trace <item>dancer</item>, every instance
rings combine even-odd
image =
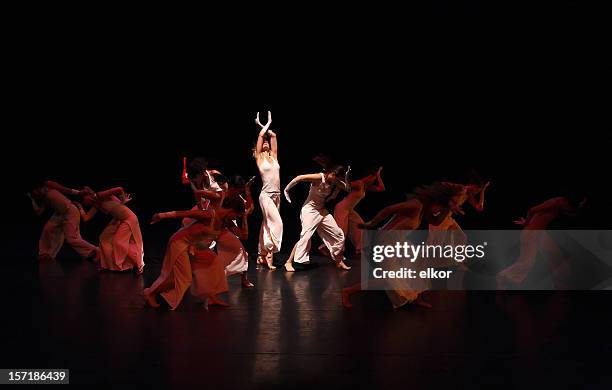
[[[586,198],[572,194],[551,199],[529,209],[527,216],[513,222],[518,225],[523,227],[520,238],[520,253],[519,258],[515,263],[498,273],[496,277],[498,289],[502,290],[519,287],[533,267],[539,249],[545,253],[556,285],[562,283],[562,274],[567,272],[566,262],[558,262],[558,259],[553,259],[553,254],[561,252],[555,243],[548,235],[545,230],[552,221],[563,215],[568,216],[575,216],[586,205]]]
[[[39,260],[50,260],[54,259],[61,248],[65,239],[68,244],[84,259],[99,259],[99,248],[93,245],[82,238],[80,234],[80,214],[79,209],[64,195],[69,195],[76,196],[81,195],[80,191],[68,188],[52,181],[47,181],[45,184],[33,190],[31,194],[27,194],[31,201],[35,212],[39,217],[48,206],[55,211],[53,215],[45,225],[39,241],[39,252],[38,256]]]
[[[230,306],[217,296],[228,290],[227,279],[227,260],[214,253],[210,248],[212,241],[218,241],[220,236],[226,232],[226,227],[233,221],[242,217],[245,212],[243,200],[236,198],[231,198],[224,201],[223,205],[215,210],[198,210],[178,211],[154,214],[151,224],[156,223],[164,219],[175,219],[190,218],[195,221],[188,226],[181,229],[170,238],[164,259],[161,273],[157,280],[148,288],[144,290],[145,297],[149,305],[153,307],[160,307],[154,295],[160,294],[173,311],[177,307],[190,285],[193,295],[203,300],[205,305]]]
[[[438,225],[446,218],[451,211],[453,204],[453,200],[459,193],[457,188],[444,185],[440,183],[433,183],[432,185],[421,187],[415,190],[414,196],[403,202],[384,208],[370,221],[361,225],[361,229],[373,229],[381,223],[388,219],[382,230],[393,231],[384,233],[382,242],[376,244],[386,245],[404,241],[410,237],[410,233],[404,232],[417,230],[423,220],[432,225]],[[398,308],[408,303],[412,303],[428,308],[432,306],[421,299],[421,293],[429,288],[429,280],[419,279],[389,279],[382,281],[370,281],[371,284],[378,283],[382,284],[394,308]],[[363,290],[360,282],[342,290],[342,304],[348,308],[352,307],[350,300],[351,295]],[[395,258],[386,258],[382,265],[392,270],[399,270],[402,265],[400,260]],[[413,266],[425,266],[418,259]]]
[[[100,242],[100,268],[115,271],[122,271],[131,270],[135,265],[138,274],[142,274],[144,269],[144,246],[138,218],[126,205],[131,200],[131,196],[124,191],[122,187],[118,187],[96,193],[88,187],[84,188],[83,204],[92,208],[89,213],[83,214],[84,210],[80,208],[82,216],[85,221],[89,220],[96,210],[114,217],[101,234],[99,238]]]
[[[351,182],[351,190],[345,198],[337,204],[334,210],[334,218],[345,235],[345,240],[348,236],[358,256],[361,252],[362,248],[361,235],[361,230],[358,226],[364,222],[359,214],[355,211],[355,207],[365,196],[367,191],[374,192],[380,192],[385,191],[385,186],[381,176],[382,166],[376,172],[372,172],[367,176],[361,179]],[[325,245],[320,245],[319,250],[329,257],[329,254]],[[334,193],[331,198],[335,197]]]
[[[312,235],[317,232],[330,252],[332,258],[336,263],[337,268],[345,270],[351,269],[344,262],[344,234],[334,219],[325,208],[326,199],[336,187],[346,191],[350,191],[350,165],[344,175],[344,181],[336,178],[344,173],[344,167],[331,164],[328,159],[319,156],[314,160],[323,166],[323,172],[316,174],[309,174],[297,176],[283,189],[287,201],[291,203],[288,191],[298,183],[303,182],[311,182],[309,194],[301,210],[300,216],[302,227],[299,241],[295,245],[291,255],[285,265],[287,271],[294,272],[293,261],[300,264],[309,263],[309,255]]]
[[[279,252],[281,248],[283,229],[283,222],[279,212],[281,200],[280,193],[280,166],[278,160],[278,147],[276,134],[268,128],[272,121],[270,111],[268,111],[268,121],[265,126],[260,123],[258,112],[255,122],[261,129],[258,138],[254,154],[263,184],[259,197],[259,202],[262,212],[262,222],[260,230],[257,264],[266,264],[271,271],[277,268],[273,265],[273,254]]]

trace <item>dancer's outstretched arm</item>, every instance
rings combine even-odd
[[[287,192],[297,184],[301,182],[321,182],[321,174],[306,174],[304,175],[300,175],[296,177],[289,183],[287,185],[284,190],[284,194],[288,202],[291,203],[291,200],[289,196],[289,192]]]
[[[52,181],[47,181],[45,184],[47,188],[52,189],[54,189],[62,193],[69,195],[79,195],[81,192],[75,189],[68,188],[56,182]]]
[[[210,222],[214,217],[214,210],[185,210],[183,211],[174,211],[161,213],[157,213],[152,217],[151,224],[157,223],[165,219],[178,219],[189,218],[198,220],[199,222],[206,223]]]
[[[37,216],[41,216],[46,209],[46,207],[44,203],[41,205],[38,204],[29,192],[28,191],[27,195],[30,200],[34,211]]]
[[[421,211],[422,205],[419,201],[413,200],[408,200],[408,201],[392,205],[387,207],[382,210],[370,221],[359,226],[360,228],[364,228],[366,229],[375,227],[389,217],[396,214],[407,215],[413,215]]]
[[[382,167],[379,167],[378,171],[377,172],[377,184],[368,187],[367,190],[373,192],[382,192],[386,189],[383,181],[381,175]]]

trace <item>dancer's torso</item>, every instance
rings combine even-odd
[[[311,184],[308,196],[303,206],[310,206],[316,209],[321,209],[325,208],[325,202],[326,198],[330,195],[333,189],[333,185],[331,185],[325,182],[325,177],[323,173],[321,173],[321,183],[311,183]]]
[[[365,197],[366,193],[366,189],[364,184],[360,182],[359,187],[356,189],[351,191],[337,206],[346,209],[354,209],[359,202]]]
[[[263,156],[261,162],[258,166],[263,184],[262,188],[262,192],[269,193],[280,193],[280,166],[277,160],[272,157],[270,161],[267,157]]]
[[[98,202],[97,208],[105,214],[108,214],[115,218],[120,220],[124,220],[135,215],[127,206],[125,206],[117,197],[113,196],[109,198]]]

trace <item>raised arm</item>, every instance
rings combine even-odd
[[[288,202],[291,203],[291,199],[290,199],[288,191],[292,188],[297,184],[301,182],[320,182],[322,181],[320,172],[319,174],[310,174],[300,175],[296,177],[289,183],[287,185],[284,190],[284,194]]]
[[[45,184],[47,188],[52,189],[54,189],[62,193],[69,195],[78,195],[81,193],[78,190],[65,187],[62,185],[56,182],[52,181],[47,181]]]
[[[81,221],[86,223],[87,222],[88,222],[95,216],[97,212],[97,208],[95,207],[91,207],[88,212],[86,212],[80,202],[73,202],[78,209],[81,217]]]
[[[278,146],[276,133],[269,129],[268,133],[270,138],[270,142],[271,154],[275,159],[278,159]]]
[[[184,211],[174,211],[154,214],[152,218],[151,224],[157,223],[165,219],[176,219],[189,218],[198,220],[199,222],[206,223],[210,222],[214,217],[214,210],[186,210]]]
[[[422,207],[421,203],[417,201],[413,200],[408,200],[408,201],[392,205],[387,207],[383,209],[370,221],[361,225],[360,227],[365,228],[372,228],[376,226],[391,216],[397,214],[412,216],[421,211]]]
[[[265,126],[262,126],[259,119],[259,112],[257,113],[256,120],[255,120],[258,125],[262,127],[260,131],[256,145],[256,154],[258,158],[261,153],[262,153],[262,148],[264,140],[263,138],[268,131],[272,121],[271,114],[270,110],[269,112],[268,110],[268,121]]]
[[[380,167],[377,172],[377,184],[368,187],[367,190],[373,192],[382,192],[386,189],[383,181],[381,175],[382,167]]]

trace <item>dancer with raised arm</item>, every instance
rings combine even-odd
[[[99,249],[95,246],[83,239],[80,234],[80,221],[81,217],[80,212],[76,205],[71,202],[65,195],[79,196],[81,192],[77,190],[68,188],[52,181],[46,181],[43,185],[33,190],[28,196],[32,202],[32,206],[36,214],[40,216],[48,207],[52,209],[54,213],[45,225],[39,241],[39,260],[47,260],[54,259],[65,241],[84,259],[99,257]]]
[[[423,220],[432,225],[438,225],[447,217],[451,210],[453,200],[459,193],[458,188],[446,186],[440,183],[435,183],[431,185],[418,188],[414,191],[414,196],[401,203],[386,207],[382,210],[370,221],[361,225],[361,229],[374,229],[384,221],[389,220],[381,229],[386,231],[378,245],[393,245],[398,242],[407,241],[410,237],[410,231],[418,229]],[[424,279],[403,279],[402,278],[369,281],[370,284],[378,283],[385,291],[394,308],[398,308],[408,303],[412,303],[428,308],[432,306],[421,299],[421,293],[429,288],[429,281]],[[352,307],[350,297],[354,294],[363,290],[360,282],[342,290],[342,304],[348,308]],[[383,261],[382,266],[392,270],[399,270],[402,266],[401,260],[390,256]],[[415,263],[415,267],[424,266],[418,259]]]
[[[310,188],[308,196],[301,210],[300,216],[302,227],[299,241],[295,245],[291,255],[285,265],[286,271],[294,272],[293,262],[301,264],[308,264],[310,260],[309,254],[312,235],[317,232],[330,253],[332,258],[336,263],[337,268],[345,270],[351,269],[344,262],[344,233],[332,216],[325,207],[326,199],[336,188],[346,191],[350,191],[350,165],[345,173],[344,167],[331,164],[328,159],[321,157],[315,159],[323,168],[323,172],[297,176],[283,189],[287,202],[292,203],[288,191],[300,182],[310,182]],[[337,177],[344,175],[343,181]]]
[[[131,200],[131,196],[124,191],[122,186],[99,192],[94,191],[87,187],[83,190],[83,205],[92,207],[93,212],[98,210],[105,214],[111,215],[113,218],[101,234],[99,238],[100,242],[100,268],[115,271],[123,271],[130,270],[136,267],[138,274],[142,274],[144,269],[144,249],[143,240],[138,218],[126,205]],[[84,220],[88,220],[92,215],[91,211],[83,216]]]
[[[520,238],[520,253],[519,258],[515,263],[498,273],[496,277],[498,289],[503,290],[513,287],[519,287],[533,268],[538,250],[542,250],[545,254],[556,286],[562,284],[568,271],[566,261],[558,261],[563,257],[558,247],[545,231],[551,222],[563,215],[568,216],[575,216],[586,205],[586,198],[580,195],[572,194],[551,199],[529,209],[526,217],[517,219],[514,223],[523,227]]]
[[[362,248],[361,235],[361,230],[358,226],[364,222],[355,209],[357,205],[365,196],[367,191],[374,192],[380,192],[385,191],[385,186],[381,176],[382,166],[376,172],[372,172],[367,176],[351,182],[351,190],[345,198],[337,204],[334,210],[334,218],[339,226],[342,230],[346,238],[350,239],[357,255],[361,253]],[[329,255],[324,244],[318,248],[326,255]]]
[[[278,151],[277,136],[273,131],[269,129],[272,120],[270,111],[268,111],[268,120],[265,126],[260,123],[258,112],[255,122],[261,129],[257,141],[254,154],[263,185],[259,197],[259,202],[262,212],[262,221],[259,238],[258,252],[258,256],[257,260],[258,264],[266,264],[271,271],[277,268],[273,265],[273,254],[279,252],[281,247],[283,232],[283,222],[279,212],[281,200],[280,191],[280,166],[278,160]]]

